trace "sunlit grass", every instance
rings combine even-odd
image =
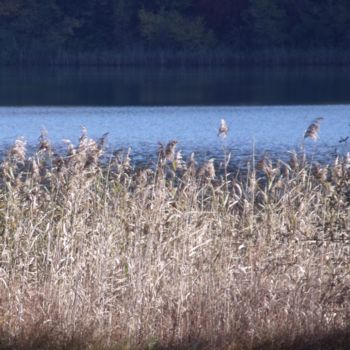
[[[162,348],[249,349],[348,348],[350,319],[350,155],[338,159],[326,166],[310,164],[303,155],[292,154],[290,163],[266,158],[250,163],[243,173],[228,173],[229,155],[225,153],[225,163],[221,168],[212,160],[198,165],[193,154],[186,162],[176,151],[174,141],[160,149],[158,162],[147,168],[134,168],[129,152],[119,152],[103,160],[104,140],[90,140],[85,129],[77,147],[66,140],[67,154],[56,154],[44,132],[36,153],[27,157],[25,141],[18,140],[1,164],[0,192],[0,346],[19,349],[149,349]]]

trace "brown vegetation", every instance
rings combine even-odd
[[[76,148],[66,139],[67,155],[55,153],[46,135],[42,135],[37,153],[27,157],[24,141],[18,140],[1,164],[0,195],[0,349],[154,349],[159,348],[194,349],[349,349],[350,324],[350,156],[338,158],[329,166],[313,165],[294,153],[289,164],[265,157],[243,175],[215,172],[213,159],[201,167],[192,155],[187,165],[175,151],[176,141],[162,148],[157,165],[146,169],[133,169],[128,152],[115,154],[102,163],[104,138],[97,142],[90,140],[85,130]]]

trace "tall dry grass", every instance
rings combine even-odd
[[[339,158],[327,166],[309,164],[303,156],[293,154],[289,163],[263,158],[241,175],[218,170],[213,159],[204,164],[197,164],[194,155],[186,163],[175,149],[176,141],[160,148],[158,163],[154,167],[134,169],[128,152],[114,154],[102,162],[104,140],[90,140],[85,129],[77,146],[66,140],[67,154],[56,154],[45,132],[41,137],[37,152],[27,156],[25,142],[18,139],[1,164],[0,193],[0,349],[314,349],[349,349],[350,338],[350,156]]]

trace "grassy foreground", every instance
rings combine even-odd
[[[25,143],[18,139],[1,164],[0,189],[0,349],[315,349],[349,349],[350,342],[350,156],[338,158],[329,166],[311,165],[303,157],[292,154],[289,164],[265,158],[251,164],[243,174],[229,174],[225,163],[220,172],[213,160],[198,166],[193,156],[185,163],[175,151],[176,142],[172,142],[160,149],[158,165],[147,169],[133,169],[128,153],[119,153],[102,162],[103,140],[94,142],[84,132],[77,148],[67,141],[67,154],[56,155],[46,136],[42,135],[37,153],[26,157]]]

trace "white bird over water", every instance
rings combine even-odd
[[[227,124],[225,120],[223,119],[221,119],[220,126],[218,132],[218,136],[224,138],[226,138],[227,134],[229,129]]]

